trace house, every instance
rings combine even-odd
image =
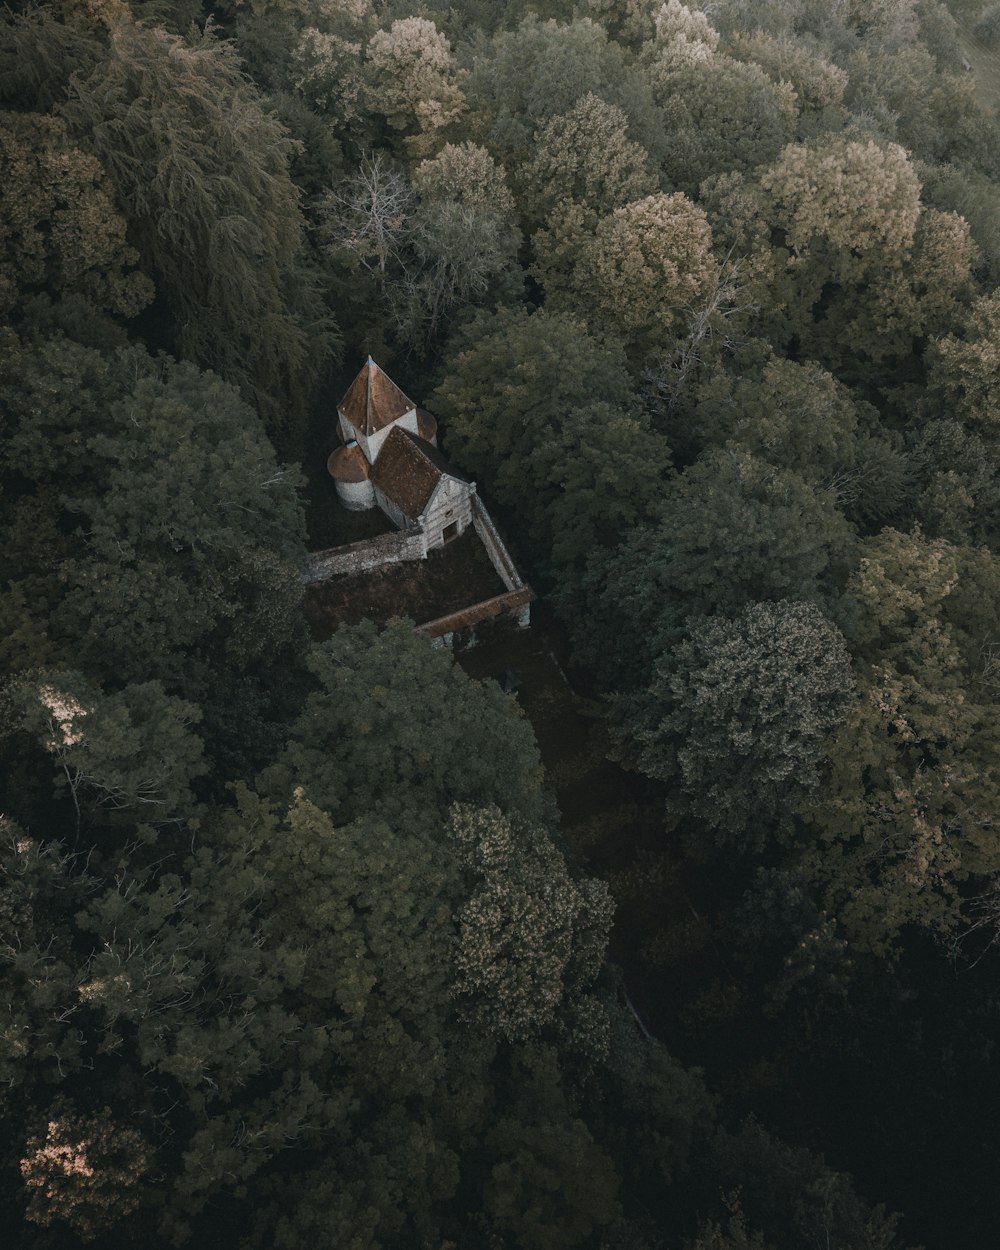
[[[356,511],[379,507],[399,529],[421,534],[423,554],[461,535],[472,524],[475,484],[453,469],[437,449],[436,423],[430,414],[418,408],[370,357],[337,407],[339,433],[344,443],[329,456],[328,468],[343,506]]]
[[[337,407],[337,430],[343,442],[329,456],[327,466],[342,505],[355,512],[379,507],[397,527],[396,532],[308,554],[303,576],[308,587],[319,587],[336,579],[350,578],[362,595],[371,593],[360,580],[372,573],[384,580],[400,565],[427,562],[430,552],[438,569],[449,568],[455,579],[445,616],[434,613],[424,594],[416,608],[409,602],[405,610],[418,621],[417,628],[441,645],[454,645],[456,639],[469,641],[479,623],[504,615],[513,617],[520,628],[530,625],[530,605],[535,596],[518,571],[473,482],[453,468],[437,448],[437,426],[433,416],[416,406],[370,357]],[[470,573],[469,544],[483,554],[493,587],[485,590]],[[466,543],[440,550],[470,530]]]

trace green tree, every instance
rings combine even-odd
[[[761,29],[752,33],[738,35],[731,41],[732,50],[743,60],[759,65],[776,84],[789,83],[794,89],[797,103],[802,110],[815,113],[834,108],[842,103],[849,79],[847,72],[839,66],[809,50],[802,42],[787,36],[770,35]]]
[[[42,545],[6,551],[3,572],[26,616],[18,630],[48,638],[55,667],[78,669],[100,683],[161,681],[168,692],[203,705],[205,730],[215,739],[250,742],[303,631],[299,615],[302,518],[295,473],[278,465],[256,417],[228,384],[187,364],[153,359],[136,347],[107,356],[60,339],[12,350],[0,365],[5,399],[4,462],[7,483],[18,483],[3,505],[20,534],[35,518],[42,518]],[[19,646],[10,657],[20,667],[38,664],[28,649]]]
[[[673,185],[691,196],[696,196],[700,183],[710,176],[733,170],[748,170],[774,159],[793,134],[798,112],[793,89],[786,83],[776,84],[759,66],[718,55],[678,64],[660,58],[649,67],[655,94],[671,138],[670,152],[663,159],[663,169]]]
[[[1000,357],[998,333],[1000,329],[1000,296],[993,294],[979,297],[972,306],[961,335],[951,334],[936,344],[932,358],[931,385],[951,411],[957,411],[975,429],[991,433],[1000,417],[997,382],[997,368]]]
[[[831,1167],[819,1156],[798,1146],[789,1145],[752,1118],[733,1131],[720,1130],[713,1144],[717,1190],[727,1195],[738,1192],[739,1203],[751,1227],[761,1229],[764,1239],[778,1246],[825,1244],[850,1246],[865,1250],[903,1250],[897,1233],[898,1216],[889,1213],[883,1205],[871,1206],[858,1194],[850,1176]],[[758,1250],[762,1241],[755,1236],[750,1242],[736,1234],[732,1244],[739,1250]],[[728,1250],[729,1241],[720,1242]]]
[[[979,682],[997,588],[995,556],[887,529],[867,543],[847,591],[856,608],[849,636],[857,654],[860,697],[853,716],[831,747],[829,768],[819,792],[802,811],[816,839],[803,865],[852,943],[886,958],[895,955],[903,926],[912,925],[944,935],[954,930],[961,916],[961,883],[995,872],[996,848],[991,832],[998,782],[994,756],[995,720],[992,690]]]
[[[46,115],[64,98],[69,80],[73,74],[86,74],[101,60],[103,51],[99,33],[100,23],[60,20],[51,7],[35,6],[13,6],[5,12],[0,34],[0,96],[14,109],[24,108]]]
[[[595,550],[589,559],[572,607],[572,629],[582,656],[611,688],[645,687],[651,679],[653,662],[683,636],[685,618],[721,614],[736,616],[748,603],[787,599],[820,602],[834,599],[854,560],[854,533],[837,508],[833,491],[819,491],[793,471],[772,466],[738,447],[710,451],[667,485],[656,524],[635,529],[618,547]]]
[[[691,394],[689,406],[667,414],[667,427],[681,454],[689,456],[709,446],[746,450],[760,460],[794,472],[833,498],[838,508],[854,523],[867,526],[908,515],[913,487],[913,457],[896,431],[886,428],[876,410],[814,362],[797,363],[766,354],[761,358],[752,344],[719,367],[707,371]]]
[[[848,562],[853,546],[853,533],[837,511],[832,492],[818,493],[793,471],[775,468],[742,450],[710,451],[679,478],[665,499],[661,531],[668,556],[668,579],[680,597],[678,607],[685,615],[740,610],[750,600],[815,597],[821,585],[832,591],[829,578]]]
[[[825,485],[850,472],[855,462],[859,411],[849,390],[819,366],[810,362],[800,364],[772,356],[758,371],[741,370],[737,378],[718,370],[699,387],[688,421],[697,432],[697,441],[715,446],[736,445],[769,462]]]
[[[564,567],[584,557],[593,545],[612,543],[654,507],[670,462],[666,441],[650,432],[628,378],[620,348],[592,337],[578,322],[564,314],[502,310],[491,316],[483,314],[455,340],[445,374],[430,401],[448,431],[449,445],[457,462],[489,483],[490,495],[521,518],[521,527],[541,558]]]
[[[570,876],[561,857],[537,828],[522,842],[496,810],[462,813],[393,829],[372,814],[337,827],[298,790],[274,808],[241,786],[230,809],[204,810],[193,850],[141,867],[134,855],[117,863],[114,881],[89,874],[6,823],[0,856],[5,888],[0,905],[0,976],[15,1005],[0,1033],[0,1068],[17,1096],[0,1107],[4,1130],[19,1135],[21,1115],[30,1126],[24,1175],[30,1187],[45,1176],[44,1140],[33,1146],[34,1123],[67,1091],[98,1108],[127,1099],[136,1138],[124,1202],[104,1212],[108,1167],[92,1185],[76,1184],[75,1219],[98,1217],[127,1237],[132,1207],[167,1242],[197,1241],[208,1235],[219,1206],[251,1184],[257,1201],[231,1220],[232,1240],[286,1246],[304,1229],[331,1228],[371,1248],[410,1232],[426,1245],[463,1235],[484,1215],[527,1230],[562,1193],[595,1186],[560,1236],[571,1246],[616,1214],[614,1165],[583,1123],[570,1095],[573,1054],[599,1064],[608,1038],[592,988],[602,960],[609,910],[605,889]],[[535,1040],[513,1050],[466,1018],[477,1001],[499,1033],[527,1025]],[[53,1151],[86,1149],[85,1135],[68,1114],[52,1121]],[[104,1154],[114,1167],[123,1139],[113,1126],[100,1138],[93,1121],[93,1162]],[[39,1218],[68,1216],[51,1186]],[[512,1189],[533,1195],[529,1210],[509,1209]],[[484,975],[497,997],[478,999]],[[492,909],[486,901],[501,882],[505,893]],[[505,873],[490,859],[502,844]],[[156,1178],[135,1189],[138,1169]],[[545,943],[559,933],[557,952]]]
[[[648,153],[628,135],[628,118],[622,109],[588,92],[567,113],[551,118],[537,131],[534,156],[516,171],[518,195],[522,213],[530,221],[540,222],[561,213],[566,202],[585,204],[596,219],[657,190]]]
[[[814,604],[780,601],[751,604],[734,620],[711,618],[692,625],[688,637],[658,661],[652,685],[621,707],[622,728],[640,771],[680,786],[688,808],[731,848],[758,849],[768,840],[787,833],[790,811],[796,800],[816,788],[829,734],[846,720],[852,696],[850,661],[842,635]]]
[[[127,827],[131,835],[152,841],[159,827],[182,823],[194,810],[190,782],[207,771],[200,740],[190,727],[201,718],[196,706],[166,695],[158,681],[132,685],[117,693],[103,694],[74,672],[55,672],[23,684],[20,695],[24,711],[24,728],[49,755],[59,788],[68,792],[76,817],[75,845],[93,836],[99,839],[106,828]]]
[[[741,1211],[729,1216],[724,1229],[720,1224],[710,1220],[700,1227],[697,1237],[687,1245],[687,1250],[769,1250],[769,1246],[759,1232],[750,1232]]]
[[[881,134],[907,148],[915,158],[932,163],[955,161],[996,177],[1000,172],[1000,136],[995,121],[979,103],[971,75],[963,73],[958,62],[942,73],[928,49],[916,43],[896,49],[859,49],[848,63],[850,78],[845,101],[855,114],[877,117]]]
[[[406,622],[396,622],[381,632],[368,623],[343,628],[311,652],[307,664],[317,683],[290,729],[288,747],[262,778],[267,792],[284,801],[298,785],[339,824],[368,812],[408,830],[438,825],[445,819],[452,803],[496,804],[503,812],[543,824],[551,815],[551,801],[542,789],[542,771],[532,732],[511,700],[493,683],[478,685],[467,679],[448,653],[436,650]]]
[[[923,528],[931,537],[944,538],[955,544],[986,545],[993,551],[1000,549],[1000,533],[997,522],[1000,499],[1000,465],[997,446],[992,438],[970,430],[952,418],[944,417],[929,421],[915,433],[910,448],[916,491],[913,509]]]
[[[500,156],[511,175],[533,156],[535,132],[551,119],[568,114],[581,99],[590,94],[622,109],[628,118],[633,137],[657,162],[669,146],[646,79],[599,24],[585,17],[563,23],[544,21],[532,12],[512,30],[499,30],[490,41],[475,48],[464,87],[470,110],[469,123],[474,137]]]
[[[620,1215],[617,1194],[619,1184],[613,1163],[573,1108],[565,1092],[552,1079],[552,1063],[537,1051],[516,1056],[510,1109],[501,1109],[489,1127],[487,1138],[492,1164],[483,1181],[482,1207],[489,1225],[517,1245],[536,1250],[584,1245]]]
[[[291,143],[244,76],[232,46],[218,40],[210,31],[186,39],[124,21],[110,29],[105,57],[91,73],[74,76],[61,111],[74,135],[94,151],[109,175],[144,269],[170,304],[177,350],[195,361],[218,370],[255,401],[268,426],[288,451],[296,451],[306,394],[330,348],[328,320],[303,261],[303,223],[296,189],[287,172]]]

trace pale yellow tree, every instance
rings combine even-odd
[[[910,267],[911,283],[923,333],[936,333],[949,328],[959,306],[966,303],[973,291],[971,272],[980,255],[968,222],[956,212],[945,212],[923,207],[918,224]]]
[[[151,301],[153,284],[135,269],[139,254],[126,241],[126,222],[114,204],[113,189],[99,160],[74,146],[61,119],[33,114],[1,113],[0,118],[0,315],[11,312],[22,300],[42,290],[82,296],[100,311],[133,316]]]
[[[64,1222],[84,1241],[92,1241],[132,1213],[139,1206],[138,1180],[149,1167],[149,1150],[139,1133],[116,1123],[107,1107],[89,1116],[81,1115],[62,1099],[51,1107],[46,1125],[28,1137],[19,1166],[29,1198],[25,1218],[41,1227]]]
[[[365,44],[377,29],[377,20],[370,0],[321,0],[300,34],[292,53],[290,69],[293,84],[316,111],[331,116],[341,128],[359,119],[364,110],[362,99],[364,87],[363,54]]]
[[[291,75],[294,86],[317,112],[334,115],[342,125],[360,116],[363,86],[362,43],[307,26],[301,33],[291,57]]]
[[[368,107],[375,113],[384,116],[389,126],[402,134],[409,149],[416,155],[425,155],[432,149],[437,131],[456,119],[464,108],[464,98],[459,85],[459,74],[449,41],[430,20],[418,16],[394,21],[389,29],[377,32],[367,46]]]
[[[790,144],[758,181],[765,198],[761,211],[781,245],[773,250],[775,287],[767,305],[787,320],[784,333],[798,337],[800,350],[832,368],[845,358],[862,354],[874,360],[911,353],[915,337],[943,334],[954,326],[970,288],[970,267],[978,254],[965,221],[956,215],[923,209],[918,175],[902,146],[841,138],[819,144]],[[772,329],[772,339],[783,331]]]
[[[505,172],[485,148],[470,142],[459,144],[446,144],[434,158],[422,161],[413,173],[412,182],[423,200],[453,200],[469,207],[488,209],[499,215],[512,216],[515,206],[513,196],[508,186]]]
[[[589,992],[600,970],[614,907],[604,882],[570,875],[563,857],[542,830],[515,825],[495,807],[454,806],[449,830],[470,879],[471,891],[455,916],[459,928],[455,948],[453,993],[465,1012],[487,1031],[513,1041],[531,1038],[569,1012],[578,1032],[589,1034],[589,1048],[601,1055],[607,1048],[607,1020],[601,1007]]]
[[[583,308],[589,310],[597,321],[615,327],[637,351],[643,353],[671,344],[686,328],[695,310],[705,302],[717,276],[710,225],[704,212],[684,195],[659,193],[634,202],[614,211],[600,222],[591,242],[582,250],[573,280]]]
[[[683,66],[710,60],[718,47],[720,36],[700,9],[690,8],[679,0],[665,0],[655,17],[655,36],[644,52],[650,61],[668,69],[675,69]]]
[[[880,145],[872,141],[824,140],[821,145],[789,144],[759,182],[772,198],[775,222],[785,230],[790,248],[801,255],[818,245],[827,244],[862,254],[887,247],[896,250],[912,245],[920,212],[920,182],[905,150],[897,144]]]

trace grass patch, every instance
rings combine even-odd
[[[993,114],[1000,112],[1000,48],[989,48],[975,37],[974,30],[980,16],[980,10],[966,10],[962,12],[953,12],[957,26],[961,51],[973,68],[970,72],[974,82],[977,97],[981,105]]]

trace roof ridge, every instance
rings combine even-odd
[[[364,435],[369,436],[397,420],[411,410],[415,411],[417,406],[375,361],[370,354],[336,408]]]
[[[401,427],[397,427],[403,435],[407,436],[415,446],[417,451],[439,472],[464,483],[471,484],[471,479],[453,467],[450,461],[440,450],[427,440],[407,429]]]

